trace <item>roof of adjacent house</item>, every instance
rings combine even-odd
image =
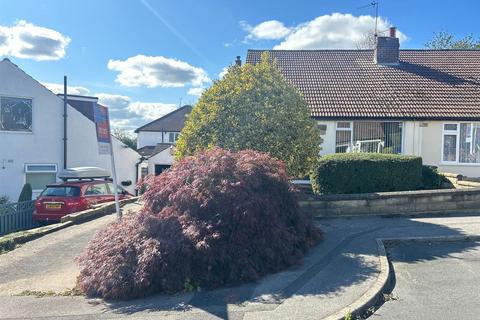
[[[409,119],[435,119],[442,120],[449,119],[480,120],[480,50],[400,50],[399,64],[393,65],[382,65],[373,63],[373,50],[248,50],[246,63],[259,63],[262,52],[269,51],[270,57],[276,60],[281,72],[287,80],[300,90],[311,110],[311,116],[318,118],[386,118]]]
[[[157,145],[151,146],[145,146],[137,150],[138,153],[142,156],[148,158],[157,154],[171,147],[173,147],[173,144],[159,143]]]
[[[137,133],[140,131],[162,131],[179,132],[183,129],[186,117],[192,110],[192,106],[188,105],[185,105],[159,118],[136,129],[135,132]]]

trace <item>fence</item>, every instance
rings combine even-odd
[[[35,225],[32,217],[34,208],[35,201],[25,201],[16,203],[4,204],[0,205],[0,235],[3,235],[12,232],[20,230],[32,228]]]

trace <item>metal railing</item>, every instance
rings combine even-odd
[[[35,201],[34,200],[30,201],[20,202],[15,203],[3,204],[0,205],[0,235],[4,235],[15,231],[27,229],[31,228],[35,226],[33,219],[33,213]]]

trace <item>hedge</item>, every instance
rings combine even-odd
[[[364,193],[396,191],[413,190],[422,189],[423,185],[422,178],[422,157],[406,156],[391,154],[365,153],[344,153],[342,154],[334,154],[323,156],[318,160],[317,165],[311,175],[312,187],[315,193],[326,194],[341,194]]]

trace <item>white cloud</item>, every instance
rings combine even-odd
[[[80,86],[67,86],[67,92],[68,94],[77,95],[88,95],[90,91],[90,90],[84,87]],[[64,92],[64,88],[63,84],[58,83],[40,82],[41,84],[51,91],[56,94]]]
[[[223,70],[218,74],[218,78],[220,79],[224,77],[227,74],[229,67],[225,67],[221,69]]]
[[[118,71],[119,73],[116,78],[117,82],[124,86],[133,87],[145,86],[150,88],[157,87],[182,87],[188,84],[198,87],[211,81],[205,71],[201,68],[192,66],[186,62],[161,56],[153,56],[137,55],[124,60],[109,60],[107,67],[111,70]]]
[[[365,35],[373,31],[375,23],[375,18],[371,16],[354,16],[350,14],[332,13],[334,14],[320,16],[308,22],[299,25],[292,29],[291,33],[279,44],[273,47],[276,49],[347,49],[356,48],[356,45],[363,39]],[[385,19],[380,17],[378,20],[378,30],[381,31],[387,30],[392,25]],[[397,35],[402,43],[408,38],[402,33],[397,30]]]
[[[103,93],[98,93],[94,96],[98,97],[98,103],[105,106],[109,107],[109,110],[122,110],[128,108],[128,107],[130,103],[130,98],[127,96],[113,94]]]
[[[37,26],[20,19],[14,26],[0,26],[0,56],[5,55],[19,58],[32,59],[39,61],[46,60],[57,60],[65,56],[67,46],[71,40],[69,37],[63,35],[59,32],[52,29]]]
[[[129,105],[128,110],[129,111],[141,117],[146,120],[153,120],[158,118],[178,108],[178,106],[174,104],[159,103],[141,102],[134,102]]]
[[[241,20],[240,24],[244,30],[248,32],[246,39],[261,40],[273,40],[282,39],[286,37],[291,31],[290,29],[286,27],[282,22],[275,20],[268,20],[270,21],[265,21],[255,26],[252,26]]]
[[[206,89],[203,87],[192,87],[194,88],[190,88],[187,93],[189,95],[196,96],[200,96],[203,92]]]
[[[128,130],[133,130],[174,110],[178,107],[177,105],[157,102],[140,102],[138,101],[132,102],[128,96],[118,95],[106,93],[97,93],[96,95],[99,99],[99,103],[108,107],[110,116],[111,124],[113,128],[120,128]]]

